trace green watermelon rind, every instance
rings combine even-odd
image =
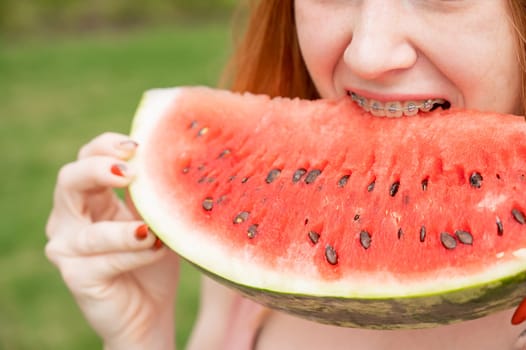
[[[283,293],[278,291],[259,289],[244,285],[231,282],[197,266],[201,270],[213,278],[238,290],[246,296],[268,307],[318,322],[337,326],[376,329],[417,329],[434,327],[478,318],[513,307],[523,299],[526,292],[526,271],[502,279],[491,284],[473,286],[468,288],[417,296],[376,298],[356,297],[351,298],[330,296]]]
[[[151,192],[150,176],[146,175],[147,170],[138,166],[136,178],[130,187],[131,197],[138,211],[155,232],[167,245],[181,256],[216,279],[239,290],[246,295],[262,304],[320,322],[345,326],[372,328],[422,328],[476,318],[515,306],[526,294],[526,247],[504,256],[497,256],[493,266],[488,266],[481,274],[451,277],[446,270],[440,275],[430,276],[428,282],[411,283],[380,272],[376,275],[366,274],[356,275],[339,282],[323,281],[315,277],[307,278],[310,274],[301,268],[289,274],[260,266],[256,260],[249,267],[245,258],[236,258],[234,252],[224,249],[220,243],[214,244],[213,239],[207,236],[205,232],[198,232],[194,224],[184,217],[181,210],[174,210],[173,204],[157,203],[150,205],[160,197]],[[138,109],[132,125],[131,137],[141,145],[148,145],[148,137],[157,121],[178,97],[183,88],[154,89],[146,92]],[[132,162],[141,162],[142,151],[140,146]],[[205,246],[201,243],[204,239],[208,240]]]

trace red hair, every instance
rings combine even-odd
[[[521,95],[522,107],[522,113],[526,113],[526,0],[508,0],[511,18],[516,32],[517,40],[517,57],[522,73]]]
[[[250,14],[245,34],[241,41],[237,44],[235,52],[227,68],[227,76],[231,77],[226,83],[231,90],[242,92],[263,93],[272,96],[300,97],[307,99],[317,98],[318,94],[309,75],[302,58],[297,38],[294,17],[293,0],[264,0],[257,3],[251,3]]]

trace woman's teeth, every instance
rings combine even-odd
[[[443,99],[432,99],[412,101],[397,101],[383,102],[372,99],[368,99],[352,92],[348,92],[352,99],[354,101],[362,108],[366,111],[369,112],[375,116],[398,117],[404,116],[415,116],[419,111],[428,112],[436,107],[441,105],[447,108],[449,107],[449,103]]]

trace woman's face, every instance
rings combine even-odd
[[[348,94],[360,101],[374,114],[400,115],[413,113],[416,105],[424,110],[429,106],[428,99],[440,104],[446,101],[454,107],[509,113],[519,113],[521,109],[520,93],[521,73],[516,54],[516,35],[510,20],[506,0],[295,0],[295,13],[300,47],[309,72],[321,96],[327,98],[339,97]]]

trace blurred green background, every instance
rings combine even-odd
[[[128,132],[132,116],[144,90],[154,87],[206,84],[215,85],[229,53],[231,38],[231,17],[236,0],[151,0],[145,1],[123,0],[0,0],[0,138],[1,160],[0,185],[0,211],[3,225],[0,231],[0,349],[96,349],[101,347],[100,341],[86,324],[55,268],[46,259],[43,252],[45,241],[44,227],[50,208],[55,176],[60,166],[74,158],[79,147],[94,136],[105,131]],[[185,343],[194,320],[197,301],[198,275],[192,268],[185,264],[177,308],[178,325],[177,344],[180,349]]]

